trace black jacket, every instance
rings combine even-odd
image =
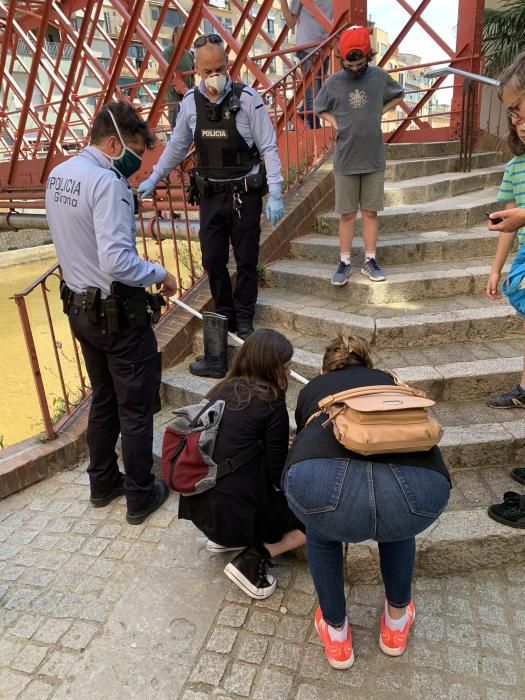
[[[213,457],[217,463],[236,456],[260,440],[264,446],[261,457],[219,480],[214,488],[201,494],[189,497],[180,497],[179,518],[189,519],[211,540],[222,545],[249,545],[264,542],[270,543],[279,541],[285,532],[301,526],[289,510],[284,496],[280,490],[280,482],[288,449],[289,429],[289,420],[284,397],[269,403],[255,396],[243,411],[230,410],[227,403],[222,419]]]
[[[346,390],[364,386],[381,385],[394,385],[395,383],[391,376],[383,371],[356,365],[317,376],[302,389],[299,395],[295,416],[297,425],[297,436],[289,452],[285,469],[297,462],[315,458],[354,459],[379,463],[386,463],[418,466],[439,471],[449,478],[448,472],[441,455],[439,448],[435,447],[426,452],[394,453],[366,457],[348,450],[335,438],[331,422],[324,429],[322,424],[327,418],[322,415],[306,426],[308,418],[319,410],[317,401],[328,396]]]

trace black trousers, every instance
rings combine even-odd
[[[230,330],[235,330],[239,323],[252,324],[257,299],[258,283],[257,269],[261,228],[262,196],[257,190],[240,194],[241,199],[240,216],[233,210],[233,193],[217,193],[206,197],[202,196],[200,204],[200,230],[199,234],[203,266],[208,274],[210,287],[216,312],[228,317]],[[229,257],[229,244],[231,240],[237,268],[236,284],[233,291],[227,266]]]
[[[128,509],[134,512],[143,510],[151,502],[154,479],[152,472],[153,415],[158,406],[161,370],[161,363],[155,335],[151,326],[138,329],[126,328],[116,335],[103,334],[100,327],[89,322],[85,311],[72,307],[69,311],[69,320],[73,333],[80,343],[92,389],[92,397],[87,434],[90,461],[88,469],[92,497],[102,496],[119,482],[120,478],[115,446],[120,432],[125,476],[124,486]]]

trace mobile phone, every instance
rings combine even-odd
[[[492,218],[490,217],[490,213],[488,212],[486,212],[486,217],[489,219],[491,224],[495,225],[501,223],[503,220],[504,219],[500,217]]]

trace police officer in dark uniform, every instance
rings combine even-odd
[[[227,59],[221,37],[215,34],[200,36],[195,42],[196,69],[202,79],[199,86],[187,92],[182,101],[173,134],[151,176],[139,185],[138,191],[143,197],[151,194],[160,180],[181,163],[193,141],[196,149],[197,165],[193,175],[192,187],[200,202],[200,240],[203,265],[208,274],[210,287],[217,315],[205,316],[205,357],[189,367],[193,374],[218,377],[224,376],[226,369],[226,330],[236,331],[243,340],[252,332],[258,285],[257,268],[261,228],[262,196],[269,192],[266,215],[274,226],[285,213],[281,193],[281,168],[274,129],[261,98],[255,90],[241,83],[234,83],[227,72]],[[231,240],[237,267],[236,285],[233,291],[227,267]],[[221,323],[221,315],[228,321]]]
[[[176,278],[159,265],[139,258],[136,248],[135,202],[127,178],[139,169],[144,149],[153,147],[155,140],[147,125],[130,105],[115,101],[102,109],[94,118],[90,145],[77,155],[54,167],[46,184],[46,212],[63,277],[61,296],[73,333],[80,343],[92,389],[87,436],[90,460],[88,468],[92,506],[101,507],[125,493],[127,504],[127,521],[132,524],[140,524],[167,499],[167,486],[152,475],[153,412],[157,409],[161,366],[156,339],[151,324],[160,310],[160,296],[148,294],[144,287],[162,283],[162,294],[173,295],[177,288]],[[120,433],[125,476],[119,470],[115,446]]]

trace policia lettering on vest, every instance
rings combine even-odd
[[[204,376],[223,377],[226,371],[226,334],[229,329],[245,339],[252,331],[258,286],[257,268],[263,195],[269,192],[266,214],[274,226],[285,213],[281,193],[281,169],[274,130],[261,98],[251,87],[232,81],[227,72],[227,59],[221,39],[217,34],[201,36],[195,43],[197,73],[203,78],[199,86],[187,92],[181,103],[173,134],[150,177],[139,185],[138,192],[143,197],[149,196],[162,178],[181,163],[194,141],[196,150],[197,164],[190,181],[190,202],[200,206],[200,242],[203,265],[208,274],[211,292],[217,313],[209,324],[205,322],[205,357],[190,365],[190,372]],[[230,241],[232,245],[237,268],[236,286],[233,290],[227,267]]]
[[[148,294],[145,288],[154,284],[163,284],[162,294],[173,295],[177,288],[176,279],[160,265],[143,260],[137,253],[134,196],[126,179],[140,167],[144,149],[153,147],[155,139],[144,122],[132,107],[122,102],[114,102],[104,107],[94,118],[90,146],[52,169],[46,185],[46,212],[62,273],[61,298],[73,332],[81,347],[92,391],[87,434],[90,461],[88,468],[92,506],[102,507],[124,493],[127,501],[127,521],[132,524],[140,523],[166,500],[168,493],[166,486],[152,475],[153,412],[159,409],[160,359],[152,323],[158,320],[163,299],[157,294]],[[125,476],[119,470],[115,446],[120,433]]]

